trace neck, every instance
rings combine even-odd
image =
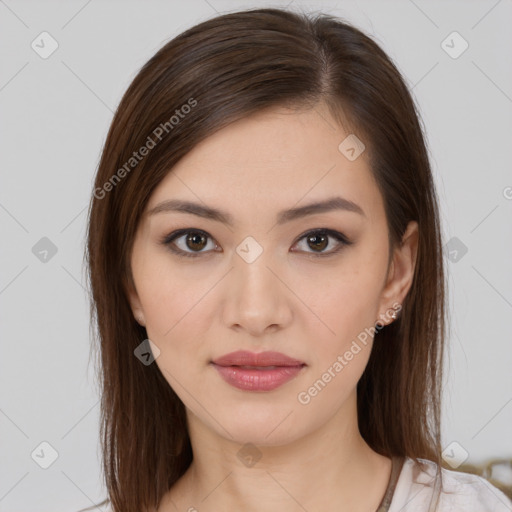
[[[261,511],[308,510],[366,512],[376,510],[386,490],[391,470],[391,460],[373,451],[361,436],[357,424],[355,392],[330,420],[305,435],[286,444],[270,445],[236,442],[221,436],[203,424],[191,412],[188,417],[189,430],[193,454],[193,462],[181,479],[174,485],[158,512],[165,512],[177,509],[206,511],[227,510]],[[166,503],[172,503],[168,509]]]

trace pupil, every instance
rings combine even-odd
[[[327,242],[327,237],[324,235],[320,235],[316,234],[309,237],[308,238],[308,242],[313,242],[313,245],[317,248],[321,250],[326,248]],[[318,243],[320,244],[314,242],[314,241],[319,239],[323,239],[323,242]]]
[[[204,241],[205,237],[201,234],[197,233],[196,234],[192,234],[187,237],[187,245],[192,249],[202,249],[204,246]],[[192,247],[189,244],[190,241],[193,244],[197,244],[200,246],[198,247]],[[203,244],[200,243],[203,242]]]

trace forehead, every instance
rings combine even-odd
[[[240,215],[247,214],[250,220],[256,215],[322,200],[337,195],[354,202],[361,206],[369,218],[383,214],[382,198],[371,174],[364,151],[359,157],[351,161],[338,147],[349,135],[329,114],[326,109],[320,106],[309,110],[301,111],[279,108],[266,110],[237,121],[218,131],[200,143],[178,162],[154,191],[147,206],[147,211],[166,199],[175,198],[199,202]]]

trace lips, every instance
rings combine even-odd
[[[276,389],[290,380],[301,374],[306,364],[302,361],[290,357],[278,352],[269,351],[258,353],[254,353],[247,351],[238,351],[227,354],[212,361],[211,365],[216,369],[225,382],[240,390],[266,392]]]
[[[217,358],[212,361],[216,365],[225,367],[230,366],[235,366],[247,369],[257,369],[262,370],[268,368],[269,370],[278,367],[290,367],[305,366],[304,362],[290,357],[278,352],[270,351],[255,353],[247,351],[238,351],[229,353]]]
[[[290,357],[278,352],[269,351],[257,353],[242,350],[230,353],[213,360],[211,364],[228,384],[243,391],[257,391],[266,392],[274,390],[300,374],[306,365],[303,361]]]

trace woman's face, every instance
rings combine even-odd
[[[372,347],[375,322],[390,323],[392,305],[405,299],[412,277],[415,255],[412,235],[388,268],[388,233],[382,197],[370,173],[365,152],[355,159],[359,150],[349,139],[340,146],[347,136],[322,106],[306,112],[277,109],[260,113],[229,125],[201,143],[182,159],[158,186],[151,197],[135,239],[131,262],[135,288],[129,297],[135,314],[146,327],[149,340],[160,350],[155,362],[168,382],[186,406],[189,419],[234,442],[267,445],[283,444],[304,436],[330,421],[344,406],[346,414],[353,415],[356,385],[364,370]],[[260,369],[224,369],[223,373],[238,375],[240,387],[227,382],[212,361],[226,354],[241,350],[252,352],[277,351],[304,364],[298,370],[278,370]],[[179,201],[197,204],[197,210],[214,209],[222,214],[207,216],[172,210],[166,201]],[[334,208],[304,208],[309,205],[338,199]],[[288,372],[293,377],[277,386],[280,376]]]

